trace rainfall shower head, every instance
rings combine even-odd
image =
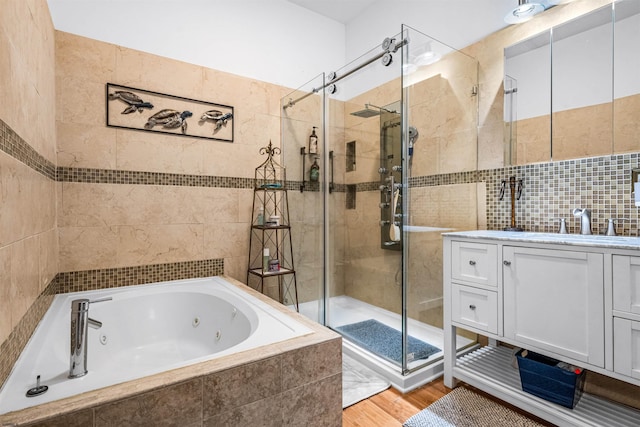
[[[350,113],[351,115],[363,118],[368,118],[380,115],[383,111],[391,113],[395,113],[395,111],[391,111],[384,108],[373,105],[374,104],[367,103],[365,105],[365,109],[357,111]]]

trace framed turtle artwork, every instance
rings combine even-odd
[[[107,126],[111,127],[169,134],[198,138],[210,139],[228,142],[233,142],[234,136],[234,108],[231,106],[192,99],[114,84],[106,83],[106,120]]]

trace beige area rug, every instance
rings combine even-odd
[[[408,419],[402,426],[407,427],[496,427],[500,426],[519,427],[539,427],[543,425],[472,391],[463,387],[459,387],[438,400],[419,413]]]

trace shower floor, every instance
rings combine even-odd
[[[441,375],[442,371],[442,360],[444,344],[444,337],[443,330],[409,318],[407,322],[409,335],[442,349],[428,358],[409,362],[408,369],[412,370],[427,364],[425,368],[419,369],[405,376],[401,375],[399,366],[370,352],[363,349],[345,339],[343,346],[345,352],[383,375],[398,389],[405,392],[421,385]],[[397,330],[401,330],[401,315],[392,312],[364,302],[348,296],[339,296],[330,298],[327,320],[329,326],[333,328],[370,319],[374,319]],[[299,312],[312,320],[317,321],[320,305],[318,301],[312,301],[299,304]],[[459,336],[457,340],[458,350],[473,344],[472,340]]]

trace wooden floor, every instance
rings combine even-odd
[[[416,389],[406,394],[401,393],[393,388],[388,389],[367,399],[357,403],[343,410],[343,427],[401,427],[404,421],[422,410],[452,390],[444,386],[443,377]],[[487,397],[529,417],[546,426],[554,426],[525,412],[467,385],[461,385]]]
[[[343,412],[343,427],[401,427],[403,422],[452,390],[444,386],[442,377],[441,378],[405,394],[391,388],[347,408]]]

